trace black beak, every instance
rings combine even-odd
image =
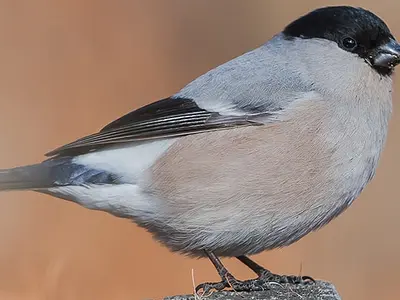
[[[389,42],[378,47],[377,48],[370,56],[372,65],[376,67],[386,68],[393,69],[396,65],[400,63],[400,44],[393,39],[390,39]]]

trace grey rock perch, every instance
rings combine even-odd
[[[341,300],[341,298],[332,284],[328,282],[318,281],[314,284],[303,285],[281,284],[275,284],[271,283],[269,289],[264,291],[248,293],[238,293],[230,291],[215,292],[208,296],[201,297],[199,296],[195,298],[194,295],[185,295],[168,297],[163,300],[248,300],[307,300]]]

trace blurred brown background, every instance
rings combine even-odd
[[[133,109],[177,91],[191,80],[211,68],[263,43],[290,21],[316,7],[331,4],[352,4],[371,9],[387,21],[395,35],[400,37],[399,4],[391,0],[371,1],[230,1],[191,1],[65,0],[61,1],[1,0],[0,5],[0,167],[5,168],[42,160],[45,152],[74,139],[97,130],[108,122]],[[195,260],[172,254],[151,239],[150,235],[127,220],[119,219],[102,212],[89,211],[74,204],[46,196],[30,193],[9,193],[0,195],[0,299],[159,299],[163,296],[192,292],[192,268],[197,282],[219,279],[208,260]],[[396,112],[400,97],[395,95],[394,104],[395,112],[391,124],[388,142],[375,179],[347,212],[318,232],[310,235],[291,247],[262,254],[254,258],[278,273],[301,273],[333,281],[344,299],[398,299],[400,271],[400,203],[397,196],[400,143],[400,120]],[[226,260],[227,266],[241,278],[253,275],[234,260]],[[400,88],[400,77],[395,84]]]

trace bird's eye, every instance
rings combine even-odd
[[[345,48],[349,50],[353,50],[357,45],[356,41],[353,38],[347,37],[343,39],[342,43]]]

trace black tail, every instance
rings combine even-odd
[[[52,183],[49,176],[51,168],[45,163],[37,164],[7,169],[0,170],[0,191],[15,190],[29,190],[39,188],[43,188],[50,187]]]
[[[0,170],[0,191],[15,190],[29,190],[50,188],[59,185],[65,185],[71,175],[72,166],[70,158],[59,158],[57,159],[50,159],[38,164],[29,165],[8,169]]]
[[[15,190],[42,190],[48,188],[70,185],[102,184],[119,183],[119,178],[117,175],[100,170],[97,170],[83,165],[79,165],[72,162],[71,158],[66,157],[47,160],[41,163],[13,168],[0,170],[0,191]]]

